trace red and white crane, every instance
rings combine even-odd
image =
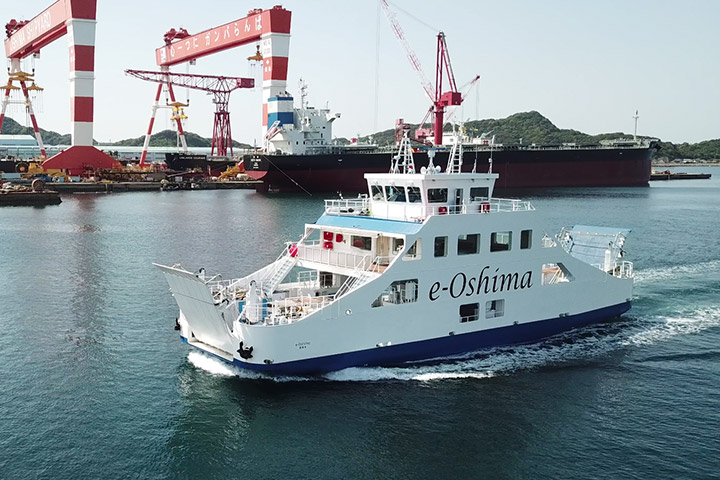
[[[126,70],[125,73],[140,79],[158,83],[158,89],[153,108],[149,129],[147,133],[139,166],[145,166],[147,151],[160,95],[164,84],[168,86],[171,100],[175,102],[172,86],[176,86],[205,91],[213,94],[216,107],[211,150],[211,155],[227,156],[228,148],[232,156],[232,141],[228,106],[230,93],[239,88],[254,88],[254,79],[250,78],[228,77],[208,75],[170,73],[166,71],[159,72],[136,70]],[[178,131],[181,136],[183,147],[187,149],[181,122],[180,115],[173,116],[178,125]]]
[[[5,53],[10,62],[8,87],[11,86],[13,80],[19,81],[25,97],[37,140],[43,154],[44,150],[42,141],[25,83],[29,75],[21,70],[21,60],[32,55],[39,53],[41,49],[67,34],[69,47],[70,81],[71,96],[72,146],[42,163],[44,169],[62,169],[73,175],[85,173],[89,169],[116,167],[119,163],[93,146],[93,99],[96,15],[96,0],[58,0],[31,20],[19,22],[12,20],[6,25]],[[11,88],[6,87],[2,103],[2,114],[0,120],[1,127]]]
[[[260,42],[262,51],[251,58],[263,61],[263,92],[262,135],[272,123],[267,118],[274,119],[285,112],[270,111],[278,103],[273,101],[273,107],[269,108],[268,103],[286,91],[291,17],[291,12],[278,5],[269,9],[254,9],[249,11],[246,17],[191,35],[184,28],[177,31],[173,29],[164,35],[164,45],[156,50],[156,62],[161,70],[155,80],[177,75],[170,73],[170,67],[243,45]],[[228,102],[216,97],[216,122],[214,130],[214,139],[216,128],[221,139],[231,148],[229,116],[217,114],[223,103],[226,108]],[[145,165],[146,152],[162,88],[165,83],[172,102],[176,103],[171,83],[163,82],[158,87],[150,123],[140,164]],[[181,135],[181,141],[185,141],[180,120],[176,119],[178,123],[178,131]],[[206,79],[212,77],[205,74]],[[218,118],[223,119],[218,124]]]
[[[440,31],[437,35],[436,68],[435,73],[435,87],[433,87],[427,78],[417,57],[408,42],[400,26],[394,13],[390,8],[387,0],[379,0],[383,8],[394,33],[402,45],[413,69],[417,72],[420,77],[422,87],[432,102],[432,107],[421,124],[424,124],[430,114],[434,115],[434,123],[433,132],[435,145],[442,144],[445,107],[460,105],[463,99],[461,94],[457,89],[444,33]],[[448,85],[448,91],[443,92],[443,83],[446,78]],[[418,131],[422,133],[422,128]]]

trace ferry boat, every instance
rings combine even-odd
[[[176,325],[183,341],[202,351],[241,368],[272,374],[315,374],[358,366],[382,366],[439,359],[494,346],[530,342],[565,331],[618,316],[630,309],[633,292],[633,264],[623,259],[627,229],[576,225],[551,236],[541,230],[534,207],[527,201],[494,197],[498,173],[463,173],[461,147],[455,148],[444,171],[433,163],[432,153],[428,165],[416,172],[413,154],[405,137],[388,173],[365,173],[367,193],[358,198],[325,200],[325,212],[316,222],[307,224],[300,241],[287,243],[276,261],[241,278],[227,280],[175,266],[156,265],[163,273],[180,310]]]

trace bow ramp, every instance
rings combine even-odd
[[[153,264],[163,272],[181,312],[181,320],[180,324],[187,341],[196,340],[227,353],[235,349],[232,335],[229,334],[232,318],[224,319],[225,313],[212,295],[207,285],[207,281],[203,276],[175,267]],[[187,322],[187,333],[185,330],[183,322]]]

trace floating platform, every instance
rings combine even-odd
[[[55,191],[44,190],[39,192],[33,191],[0,191],[0,206],[36,206],[57,205],[61,203],[61,199],[59,193]]]
[[[161,182],[72,182],[70,183],[53,183],[51,187],[61,193],[99,193],[122,192],[145,191],[156,191],[161,190]],[[260,181],[249,180],[247,181],[211,181],[194,183],[187,185],[170,183],[166,185],[177,185],[177,188],[171,189],[198,190],[235,189],[254,189]]]
[[[651,181],[658,180],[680,180],[703,179],[707,179],[711,178],[711,174],[703,173],[672,172],[665,170],[667,171],[658,172],[652,171],[650,179]]]

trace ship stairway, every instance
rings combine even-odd
[[[334,297],[338,298],[359,288],[370,281],[376,278],[381,274],[377,272],[378,266],[374,261],[369,268],[356,270],[355,274],[349,277],[346,281],[340,288]]]
[[[275,265],[267,279],[262,281],[262,290],[265,296],[269,298],[280,283],[287,275],[296,264],[296,260],[289,252],[286,248],[284,253],[278,258],[274,264]]]
[[[459,136],[455,136],[455,140],[452,146],[450,154],[448,158],[448,162],[446,170],[446,173],[450,174],[455,173],[462,173],[463,153],[463,148],[461,139]]]

